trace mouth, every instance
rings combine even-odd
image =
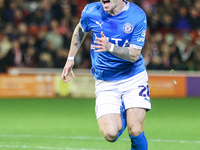
[[[102,0],[102,1],[104,4],[109,3],[110,3],[110,0]]]

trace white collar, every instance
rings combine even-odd
[[[125,0],[124,1],[126,5],[122,11],[124,11],[128,10],[129,6],[129,2],[128,2]]]

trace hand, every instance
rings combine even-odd
[[[109,51],[110,47],[111,47],[111,43],[109,42],[108,42],[107,38],[104,34],[102,30],[101,32],[101,36],[103,37],[99,38],[97,36],[96,41],[94,41],[95,44],[99,44],[97,45],[93,45],[93,48],[98,48],[98,50],[93,51],[96,52],[104,52]]]
[[[67,60],[67,61],[63,70],[61,77],[63,80],[63,81],[67,83],[69,80],[70,82],[69,73],[70,72],[74,78],[75,76],[72,69],[74,65],[74,61],[72,60]],[[66,78],[67,76],[67,80]]]

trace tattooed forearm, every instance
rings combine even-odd
[[[84,39],[86,35],[87,34],[83,32],[81,28],[80,24],[78,24],[75,29],[73,34],[70,48],[69,56],[73,56],[73,58],[76,54]]]
[[[129,47],[120,47],[115,45],[113,51],[111,53],[123,59],[133,62],[137,61],[140,55],[141,51],[141,50],[135,48]]]
[[[109,41],[107,41],[105,47],[108,52],[109,50]]]
[[[75,29],[74,33],[72,37],[72,44],[78,49],[82,43],[84,39],[86,34],[83,32],[80,26],[81,25],[77,25],[77,27]]]

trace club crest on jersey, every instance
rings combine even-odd
[[[133,31],[133,27],[132,24],[128,23],[126,23],[123,27],[123,31],[128,34],[132,32]]]

